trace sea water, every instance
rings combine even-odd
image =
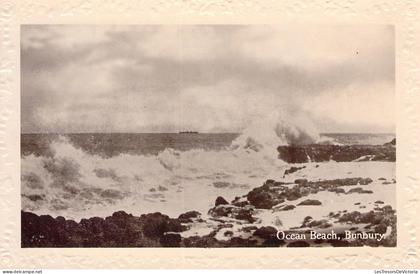
[[[21,183],[22,209],[40,214],[48,214],[78,220],[82,218],[97,216],[108,216],[119,209],[137,215],[144,213],[160,212],[173,217],[190,210],[197,210],[204,214],[212,207],[217,196],[222,196],[229,201],[248,192],[253,188],[261,185],[269,178],[280,180],[289,165],[277,158],[276,145],[303,144],[322,141],[345,144],[382,144],[392,140],[394,134],[322,134],[317,136],[297,130],[291,133],[278,127],[273,137],[260,139],[250,135],[231,133],[208,134],[204,133],[190,134],[166,133],[93,133],[69,134],[21,134]],[[313,169],[315,173],[323,169]]]

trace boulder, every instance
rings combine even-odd
[[[178,218],[179,221],[185,223],[189,222],[193,222],[193,219],[196,219],[200,217],[202,215],[197,211],[188,211],[188,212],[180,214]]]
[[[363,194],[371,194],[374,192],[370,190],[366,190],[360,187],[356,187],[358,188],[353,188],[349,190],[346,194],[358,193]]]
[[[298,206],[315,206],[322,205],[322,204],[319,200],[311,199],[307,199],[303,201],[298,204]]]
[[[280,197],[280,196],[277,192],[272,190],[267,186],[261,186],[263,187],[259,187],[255,188],[247,194],[247,198],[251,205],[255,206],[256,208],[265,209],[270,209],[274,206],[280,203],[284,202],[284,199]]]
[[[215,206],[221,205],[225,205],[229,204],[223,197],[219,196],[218,196],[215,201]]]

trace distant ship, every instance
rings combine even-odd
[[[196,131],[183,131],[179,132],[179,134],[198,134],[198,132]]]

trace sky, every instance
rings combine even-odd
[[[387,25],[290,25],[156,25],[144,26],[22,25],[21,30],[21,128],[23,133],[41,132],[175,132],[186,130],[205,132],[241,132],[250,124],[278,112],[308,117],[321,132],[395,132],[394,89],[395,76],[394,27]]]

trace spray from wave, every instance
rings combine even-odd
[[[156,155],[136,155],[122,154],[108,158],[85,152],[82,148],[77,148],[64,136],[50,144],[51,155],[45,156],[28,155],[22,158],[22,209],[44,214],[57,215],[75,219],[94,216],[106,216],[117,210],[123,210],[135,214],[159,211],[170,215],[174,215],[193,209],[206,212],[218,195],[231,199],[258,185],[267,178],[280,176],[285,167],[285,163],[278,159],[276,149],[277,145],[296,145],[318,142],[320,138],[315,128],[308,120],[298,116],[286,118],[275,114],[251,125],[226,149],[218,151],[195,149],[180,152],[169,148]]]
[[[291,145],[289,146],[304,145],[329,141],[329,139],[325,137],[321,137],[314,123],[307,117],[301,114],[297,113],[294,115],[287,115],[283,113],[275,112],[274,113],[254,122],[244,130],[242,134],[232,143],[232,148],[239,148],[250,149],[256,151],[264,151],[269,155],[276,152],[277,146],[282,145]]]

